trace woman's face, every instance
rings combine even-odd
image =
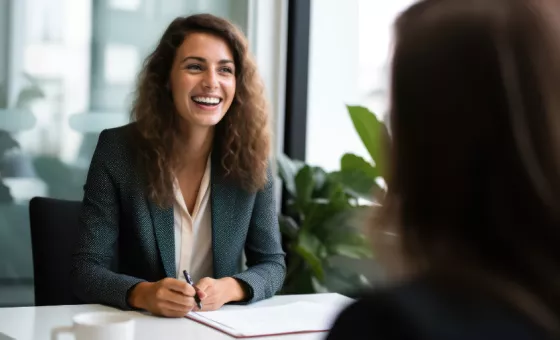
[[[177,49],[170,76],[170,89],[172,93],[174,104],[178,113],[189,127],[211,127],[218,124],[230,107],[235,94],[236,87],[235,66],[232,52],[224,39],[217,36],[205,33],[192,33],[187,35],[181,46]]]

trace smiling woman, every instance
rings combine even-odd
[[[202,301],[202,310],[217,309],[229,302],[248,303],[271,297],[281,288],[285,274],[285,265],[276,215],[273,181],[268,160],[270,144],[267,107],[262,84],[242,33],[228,21],[208,14],[176,18],[168,27],[155,50],[146,60],[140,76],[132,112],[133,124],[102,132],[91,164],[85,188],[80,239],[74,255],[73,277],[76,296],[89,303],[102,303],[124,308],[143,309],[159,315],[180,317],[196,308],[195,296]],[[248,269],[241,272],[241,260],[243,249],[247,258]],[[190,274],[197,283],[192,287],[181,273]],[[118,259],[117,269],[109,265],[116,254]]]
[[[181,124],[184,133],[192,135],[193,128],[217,125],[231,105],[235,93],[236,81],[234,73],[235,67],[231,50],[223,39],[207,33],[192,33],[187,36],[178,50],[171,72],[170,81],[174,104],[179,114],[183,119]]]

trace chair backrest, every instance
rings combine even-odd
[[[78,235],[81,202],[39,197],[34,197],[30,202],[29,207],[33,263],[35,302],[35,306],[80,304],[80,302],[72,292],[70,276],[72,263],[72,256]]]

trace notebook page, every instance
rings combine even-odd
[[[201,322],[208,325],[226,332],[227,333],[236,337],[244,336],[239,331],[226,325],[222,324],[204,316],[204,313],[198,312],[189,312],[186,318],[190,318]]]
[[[209,323],[227,332],[240,336],[256,336],[260,335],[312,331],[328,331],[341,309],[340,307],[311,302],[301,301],[278,306],[257,307],[242,309],[230,309],[206,312],[194,312],[188,313],[195,318]]]

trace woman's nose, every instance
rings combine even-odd
[[[203,80],[203,85],[205,88],[212,89],[217,88],[218,84],[217,80],[217,76],[215,72],[211,70],[207,71]]]

